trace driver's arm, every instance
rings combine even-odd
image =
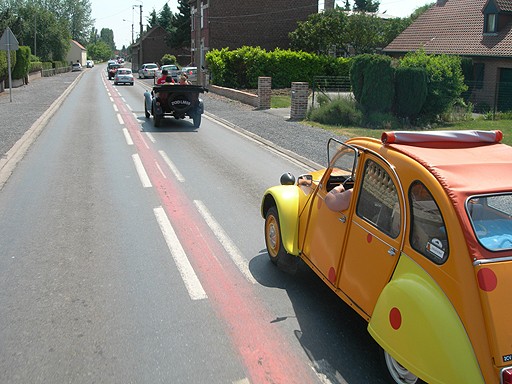
[[[346,190],[342,184],[340,184],[334,188],[326,195],[325,200],[326,206],[330,209],[334,211],[341,211],[345,210],[349,207],[352,194],[352,189]]]

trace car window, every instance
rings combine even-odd
[[[512,194],[501,194],[503,195],[480,196],[476,196],[469,199],[466,205],[466,209],[471,221],[474,232],[479,242],[487,249],[491,251],[499,251],[512,249]]]
[[[411,223],[410,242],[412,247],[417,251],[436,263],[441,264],[445,262],[449,253],[449,244],[443,217],[439,208],[433,196],[423,183],[416,181],[411,186],[409,190],[409,197],[411,216]]]
[[[367,160],[365,164],[363,178],[357,204],[356,212],[358,216],[371,223],[381,231],[393,238],[397,238],[400,232],[401,222],[400,207],[397,189],[392,178],[384,168],[372,160]]]

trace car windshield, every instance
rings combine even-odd
[[[122,75],[131,74],[131,70],[127,69],[121,69],[117,71],[117,73]]]
[[[512,250],[512,194],[500,194],[498,195],[475,196],[467,200],[466,209],[471,221],[474,232],[478,240],[482,246],[491,251]]]
[[[147,66],[146,64],[146,69],[153,69],[157,68],[157,65],[155,64],[148,64]]]

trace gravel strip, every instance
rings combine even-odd
[[[202,95],[205,105],[205,111],[217,117],[275,144],[276,145],[323,166],[325,166],[327,161],[327,142],[331,137],[335,137],[342,141],[346,140],[346,137],[336,136],[331,132],[296,121],[291,121],[271,110],[258,110],[251,106],[210,93]]]

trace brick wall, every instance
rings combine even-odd
[[[294,31],[297,27],[297,21],[305,21],[309,15],[318,12],[318,0],[260,0],[256,1],[238,0],[210,0],[208,18],[209,38],[210,48],[219,49],[225,47],[233,49],[246,45],[259,46],[268,50],[272,50],[278,47],[286,50],[289,46],[288,33]]]

